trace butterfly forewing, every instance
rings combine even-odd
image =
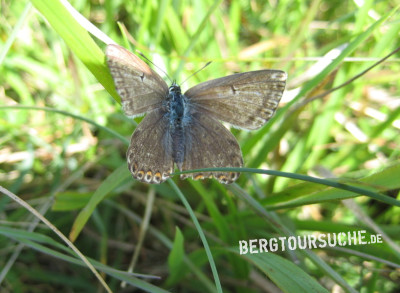
[[[138,126],[132,136],[130,145],[127,152],[128,167],[134,178],[147,183],[160,183],[166,180],[173,171],[174,162],[172,156],[172,140],[169,131],[169,125],[162,109],[158,109],[147,114]]]
[[[116,90],[120,96],[124,112],[128,116],[133,117],[138,116],[155,109],[161,107],[163,101],[168,93],[168,87],[164,80],[143,61],[135,55],[124,48],[120,46],[111,44],[107,46],[106,53],[107,63],[114,81]]]
[[[240,73],[202,83],[195,86],[188,90],[185,95],[198,110],[208,114],[215,118],[229,123],[237,127],[250,130],[259,128],[271,118],[277,107],[284,91],[287,77],[285,72],[278,70],[261,70],[249,72]]]
[[[216,167],[243,167],[243,161],[241,151],[237,141],[233,135],[218,121],[204,113],[197,112],[193,112],[191,116],[191,122],[185,131],[185,152],[182,170],[189,170]],[[202,173],[182,174],[181,179],[191,177],[194,179],[203,179],[213,176],[222,183],[231,183],[239,177],[240,173],[234,172],[200,172]]]

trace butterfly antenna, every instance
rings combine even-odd
[[[201,68],[196,71],[184,80],[180,85],[184,84],[187,80],[199,72],[205,68],[209,65],[210,65],[212,61],[207,62],[202,68]]]
[[[150,63],[155,67],[165,74],[165,76],[169,79],[172,84],[173,82],[169,75],[162,69],[146,57],[143,53],[138,50],[136,50],[139,55],[143,57],[146,61]]]

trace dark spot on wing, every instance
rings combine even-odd
[[[232,85],[231,84],[231,89],[233,94],[237,94],[237,89]]]

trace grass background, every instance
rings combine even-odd
[[[200,82],[233,73],[266,68],[282,69],[288,72],[287,90],[279,110],[270,122],[260,130],[251,132],[232,130],[241,145],[246,167],[286,172],[268,172],[273,175],[243,173],[237,184],[226,186],[213,180],[197,181],[174,179],[159,186],[148,186],[132,179],[126,166],[125,155],[128,142],[137,122],[124,117],[104,60],[104,42],[90,36],[81,20],[76,21],[59,1],[1,1],[0,42],[0,185],[26,201],[73,241],[76,246],[92,263],[113,292],[328,292],[396,292],[400,289],[399,208],[400,151],[399,53],[352,83],[322,98],[307,102],[311,98],[347,81],[398,47],[400,26],[397,1],[291,1],[71,1],[72,6],[106,35],[118,43],[141,51],[180,82],[211,59],[212,64],[194,76],[183,86],[184,90]],[[106,290],[82,261],[45,225],[19,204],[9,199],[3,190],[0,199],[0,287],[2,292],[90,292]],[[278,251],[274,253],[239,255],[238,240],[354,231],[383,235],[383,244],[352,246],[340,246],[310,250]],[[325,179],[317,183],[302,174]],[[133,261],[133,274],[124,274]]]

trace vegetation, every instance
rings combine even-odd
[[[398,52],[369,70],[373,65],[400,46],[398,1],[297,1],[293,0],[271,1],[197,1],[91,0],[71,1],[72,7],[84,17],[80,18],[60,0],[1,1],[0,32],[0,292],[280,292],[397,292],[400,288],[399,206],[400,142],[400,65]],[[182,85],[184,90],[200,82],[234,73],[269,68],[285,70],[288,74],[287,90],[275,117],[260,130],[249,132],[232,129],[242,148],[246,169],[235,184],[223,185],[214,180],[180,180],[178,175],[160,185],[147,185],[134,180],[127,169],[125,154],[130,136],[141,118],[133,120],[124,116],[104,59],[107,37],[133,51],[138,49],[179,83],[210,60],[210,64]],[[240,254],[240,243],[258,240],[286,237],[288,247],[291,237],[347,234],[354,231],[367,237],[379,235],[382,243],[302,249]],[[76,252],[51,229],[52,224],[72,241]],[[98,28],[98,39],[87,32],[91,29],[85,19]],[[41,213],[49,222],[38,220]]]

